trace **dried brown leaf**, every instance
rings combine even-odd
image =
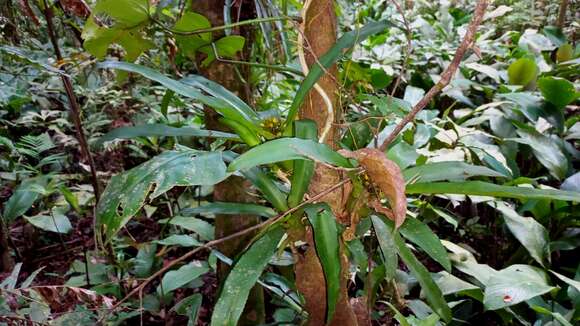
[[[401,170],[394,162],[386,158],[386,155],[378,149],[365,148],[352,152],[342,150],[340,153],[346,157],[356,159],[369,177],[371,183],[381,190],[390,203],[391,209],[383,207],[380,202],[371,200],[369,206],[378,212],[384,214],[390,219],[394,221],[397,228],[402,225],[406,217],[406,208],[405,183]]]

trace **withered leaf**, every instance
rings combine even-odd
[[[388,208],[382,207],[378,201],[371,201],[370,206],[376,211],[385,215],[390,219],[394,221],[397,228],[403,224],[406,216],[406,208],[405,183],[401,170],[393,161],[389,160],[383,152],[377,149],[368,148],[364,148],[353,152],[342,150],[339,152],[346,157],[356,159],[369,177],[371,183],[378,187],[389,201],[391,207],[392,213],[389,212]]]

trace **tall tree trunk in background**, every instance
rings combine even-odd
[[[561,29],[563,28],[565,23],[567,10],[568,4],[568,0],[559,0],[561,1],[560,4],[558,16],[556,24],[557,27]]]
[[[200,73],[209,79],[218,83],[236,94],[247,103],[251,95],[246,86],[238,77],[233,64],[215,61],[207,67],[200,67]],[[251,185],[241,177],[232,176],[215,186],[213,196],[215,201],[230,202],[253,202],[254,198],[247,193]],[[260,222],[259,217],[246,215],[217,215],[215,222],[215,238],[220,238],[252,226]],[[262,287],[256,284],[249,296],[244,313],[240,319],[239,325],[256,325],[265,323],[264,296]],[[192,9],[197,12],[207,17],[213,26],[224,25],[224,0],[192,0]],[[217,248],[227,256],[233,258],[243,250],[256,233],[250,233],[244,236],[223,243]],[[205,107],[205,123],[208,130],[227,130],[218,120],[219,116],[214,110]],[[238,19],[243,20],[255,18],[255,11],[253,1],[235,1],[237,7],[241,6],[241,15]],[[251,33],[248,28],[232,31],[246,37],[246,45],[242,56],[247,57]],[[229,271],[228,265],[221,263],[218,266],[218,278],[222,283]],[[214,32],[214,39],[223,36]],[[237,9],[233,8],[231,13],[238,13]],[[233,17],[231,21],[235,22],[237,17]],[[241,72],[244,73],[244,67],[240,67]]]
[[[12,42],[12,44],[19,44],[20,40],[19,41],[18,29],[14,18],[15,12],[14,7],[11,0],[0,0],[0,16],[4,21],[0,20],[0,24],[4,25],[1,31],[4,37]]]
[[[315,59],[328,51],[336,43],[337,24],[333,0],[306,0],[303,15],[304,40],[303,49],[308,67],[317,64]],[[314,243],[311,229],[307,229],[304,236],[309,246],[306,252],[298,257],[296,268],[296,281],[299,291],[304,295],[306,302],[306,309],[310,316],[309,325],[325,325],[326,302],[325,277],[314,248]],[[341,248],[342,263],[341,294],[338,300],[336,312],[331,325],[344,326],[357,325],[357,321],[349,302],[347,288],[348,274],[348,261],[344,253],[344,248]],[[317,123],[320,136],[327,120],[327,107],[323,99],[315,90],[311,90],[300,112],[300,118],[313,120]],[[343,178],[339,172],[322,165],[318,164],[309,189],[311,195],[318,194],[339,182]],[[318,83],[334,104],[334,121],[341,115],[337,107],[338,99],[337,67],[332,66]],[[328,203],[341,223],[345,224],[349,222],[341,220],[345,205],[344,188],[340,188],[320,200]],[[332,127],[325,141],[329,146],[336,148],[336,142],[339,135],[338,130]]]

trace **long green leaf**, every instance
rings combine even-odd
[[[232,140],[240,140],[238,136],[234,134],[219,131],[207,130],[185,127],[178,128],[162,124],[143,124],[145,125],[130,126],[117,128],[110,131],[99,139],[97,143],[97,147],[101,145],[105,142],[117,139],[130,139],[138,137],[164,136],[167,137],[203,137],[220,138]]]
[[[398,233],[394,232],[394,224],[392,221],[381,218],[381,221],[385,224],[387,231],[393,234],[395,245],[400,257],[408,268],[418,281],[422,288],[431,307],[441,318],[447,322],[451,320],[452,316],[450,308],[445,300],[441,291],[434,281],[429,272],[421,262],[420,262],[406,245],[404,241]]]
[[[372,35],[382,31],[394,25],[387,21],[380,21],[378,22],[372,22],[359,29],[348,32],[341,36],[333,46],[324,55],[320,57],[316,64],[312,65],[308,74],[303,81],[294,98],[289,110],[286,122],[286,129],[290,131],[291,123],[297,115],[299,109],[309,91],[324,74],[324,70],[330,67],[343,56],[345,52]]]
[[[271,203],[274,208],[280,212],[288,211],[287,200],[287,196],[281,191],[272,178],[258,167],[254,167],[252,168],[240,171],[244,177],[248,179],[257,189],[259,189],[266,200]],[[232,162],[239,155],[236,153],[228,151],[224,153],[224,159],[228,162]]]
[[[312,177],[314,173],[315,163],[311,160],[295,160],[294,164],[292,176],[291,189],[288,198],[288,203],[290,207],[296,207],[302,200],[304,195],[308,189]],[[311,120],[299,120],[294,122],[295,130],[295,137],[306,139],[317,140],[317,126],[315,122]]]
[[[214,97],[219,98],[225,101],[233,107],[246,114],[248,118],[252,119],[254,121],[258,121],[260,120],[258,116],[252,108],[233,93],[231,92],[221,85],[204,77],[197,75],[190,75],[180,80],[183,83],[198,88],[202,90],[210,95]]]
[[[160,285],[158,288],[158,293],[168,293],[183,286],[209,271],[209,268],[206,262],[194,261],[186,265],[182,266],[178,269],[167,272],[163,277]]]
[[[272,208],[260,205],[248,203],[213,202],[211,203],[193,208],[186,208],[180,211],[180,215],[191,216],[199,214],[214,214],[237,215],[255,215],[267,217],[272,217],[276,215],[276,213]]]
[[[327,296],[327,312],[326,319],[327,323],[331,321],[335,312],[338,299],[340,292],[340,279],[341,267],[339,251],[339,234],[334,215],[328,206],[324,204],[319,204],[310,206],[305,209],[310,223],[313,229],[313,235],[317,254],[321,263],[325,275]]]
[[[278,226],[267,231],[255,242],[250,247],[247,251],[243,253],[239,259],[234,265],[226,279],[214,309],[211,322],[211,326],[236,326],[243,310],[251,289],[258,280],[263,270],[266,266],[276,250],[277,246],[285,232],[283,228]]]
[[[445,181],[443,180],[453,181],[464,180],[470,177],[480,176],[495,177],[507,177],[507,176],[483,166],[478,166],[469,164],[462,162],[438,162],[414,167],[404,170],[403,173],[405,180],[417,179],[417,182],[424,183],[436,181]]]
[[[447,255],[447,251],[439,239],[427,225],[416,219],[412,218],[407,218],[401,227],[400,230],[401,235],[417,245],[427,253],[432,258],[444,267],[447,271],[451,272],[451,263]]]
[[[235,159],[228,167],[228,171],[232,172],[235,171],[248,169],[260,165],[292,160],[299,160],[312,159],[335,165],[341,167],[352,167],[351,163],[346,158],[334,151],[326,145],[311,140],[296,138],[280,138],[262,144],[253,148]]]
[[[42,188],[46,186],[48,180],[48,176],[40,176],[38,177],[30,178],[25,180],[17,187],[12,195],[5,204],[3,212],[3,217],[8,224],[28,211],[40,195],[39,191],[35,190],[35,186]]]
[[[544,199],[580,202],[580,193],[576,192],[548,189],[538,189],[523,187],[504,186],[486,182],[478,181],[467,181],[465,182],[446,182],[418,183],[407,185],[406,190],[406,194],[458,194],[499,197],[523,199]]]
[[[116,69],[140,74],[149,79],[157,82],[176,93],[186,97],[195,99],[208,106],[214,109],[220,114],[225,117],[237,121],[254,130],[258,130],[257,124],[258,118],[255,112],[247,107],[233,106],[225,99],[218,97],[205,95],[203,90],[197,88],[180,81],[172,79],[150,68],[132,63],[115,61],[106,61],[98,64],[98,67],[105,68]]]
[[[381,250],[385,268],[385,272],[386,278],[390,280],[394,279],[398,263],[396,247],[394,241],[392,230],[390,230],[381,218],[377,216],[373,215],[371,219],[379,244]]]

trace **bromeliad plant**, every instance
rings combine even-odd
[[[97,227],[102,245],[106,246],[115,240],[115,236],[145,205],[147,198],[157,198],[176,186],[212,186],[235,174],[250,181],[261,197],[263,204],[214,203],[183,209],[178,215],[162,222],[181,226],[198,234],[197,239],[182,235],[171,236],[159,243],[198,247],[152,274],[125,298],[142,292],[146,285],[158,277],[162,277],[160,291],[166,294],[208,271],[207,265],[193,262],[171,270],[203,249],[213,248],[221,242],[259,229],[258,234],[239,257],[225,257],[214,251],[220,260],[233,266],[221,288],[212,318],[212,325],[235,325],[243,311],[250,289],[257,283],[268,289],[301,319],[308,318],[303,301],[289,281],[279,275],[264,272],[268,264],[299,249],[300,241],[295,235],[311,230],[317,255],[325,276],[326,306],[326,323],[333,321],[347,267],[342,260],[347,247],[350,259],[357,268],[357,276],[365,281],[364,296],[371,307],[382,285],[387,284],[396,303],[400,295],[392,285],[396,277],[399,257],[420,285],[430,308],[427,319],[451,322],[453,315],[445,296],[467,293],[491,310],[503,309],[508,314],[513,313],[510,307],[526,300],[537,312],[546,310],[539,296],[556,289],[548,280],[544,269],[528,265],[514,265],[500,271],[478,264],[473,255],[457,245],[439,240],[427,225],[413,217],[427,205],[406,196],[453,194],[517,199],[525,203],[532,201],[552,202],[564,211],[572,209],[570,202],[580,202],[579,193],[538,187],[526,181],[501,183],[507,178],[505,171],[492,164],[491,168],[458,162],[429,163],[402,170],[379,149],[352,147],[337,151],[320,142],[317,124],[309,120],[296,120],[301,103],[327,69],[343,57],[344,52],[370,36],[391,27],[390,22],[380,21],[344,34],[307,74],[296,93],[285,120],[273,128],[271,120],[265,121],[247,104],[221,86],[200,76],[191,75],[179,80],[172,79],[152,69],[132,63],[107,61],[99,66],[139,74],[162,85],[176,94],[199,102],[215,110],[235,134],[206,130],[153,126],[126,127],[104,137],[109,140],[119,135],[134,134],[140,136],[158,135],[207,137],[223,140],[215,151],[201,151],[181,146],[165,152],[143,164],[112,179],[97,206]],[[549,259],[544,236],[541,241],[536,236],[545,232],[540,224],[530,223],[505,202],[496,201],[489,204],[502,213],[510,230],[540,266],[549,269]],[[265,217],[262,224],[221,239],[213,239],[211,224],[189,215],[204,214],[253,214]],[[307,193],[317,164],[338,169],[345,178],[319,194]],[[446,270],[433,277],[409,247],[405,240],[411,241]],[[346,193],[346,211],[334,211],[323,197],[339,189]],[[366,253],[363,242],[371,230],[378,243],[378,254]],[[570,291],[579,290],[578,282],[552,270],[556,278],[569,286]],[[459,279],[451,274],[452,266],[477,280],[477,286]],[[199,298],[191,296],[185,304],[199,305]],[[396,318],[403,324],[409,322],[397,311]],[[433,211],[443,216],[448,214],[431,206]],[[465,180],[479,177],[478,182]],[[375,263],[367,264],[369,256]]]

